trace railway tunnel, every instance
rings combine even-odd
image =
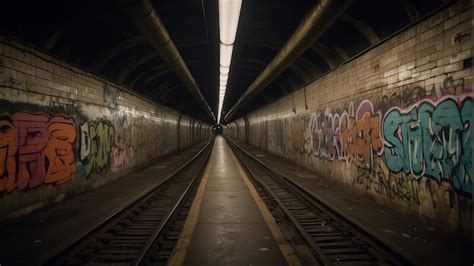
[[[200,0],[5,1],[1,2],[0,37],[0,265],[425,265],[472,265],[473,108],[473,0]]]

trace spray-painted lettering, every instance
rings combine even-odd
[[[425,100],[420,102],[413,106],[406,109],[401,109],[397,107],[390,109],[386,114],[383,121],[383,133],[386,144],[384,154],[388,168],[394,172],[403,172],[407,174],[411,174],[416,178],[423,176],[428,176],[438,181],[445,180],[450,182],[454,189],[460,192],[472,194],[472,146],[471,142],[473,132],[471,128],[473,120],[473,102],[471,96],[460,100],[453,97],[448,97],[436,102]]]
[[[81,141],[80,154],[82,163],[85,164],[86,170],[86,175],[90,175],[92,171],[97,172],[101,172],[109,165],[110,159],[110,152],[111,152],[115,137],[115,129],[111,124],[105,121],[89,122],[84,123],[80,126],[81,130]]]
[[[4,114],[0,115],[0,191],[4,191],[11,192],[16,189],[20,190],[37,187],[44,183],[51,183],[58,184],[66,182],[73,178],[75,171],[75,162],[73,148],[76,138],[76,131],[73,119],[61,116],[57,116],[49,117],[43,114],[34,114],[19,112],[12,115],[8,114]]]

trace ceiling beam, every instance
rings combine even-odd
[[[109,49],[108,49],[97,57],[97,60],[93,63],[91,68],[95,71],[100,72],[101,72],[104,66],[112,59],[117,56],[124,51],[128,50],[140,44],[145,42],[146,40],[145,36],[141,35],[137,35],[139,36],[136,36],[125,39],[125,41],[119,43]]]
[[[132,72],[144,64],[145,64],[154,59],[159,58],[160,58],[160,54],[156,53],[152,53],[154,54],[147,54],[136,59],[128,64],[127,65],[120,73],[118,77],[118,82],[123,83]]]
[[[257,78],[247,89],[241,97],[228,112],[226,116],[226,120],[230,119],[233,113],[266,87],[281,73],[303,53],[335,22],[338,17],[342,15],[352,2],[348,0],[324,0],[316,2],[300,23],[294,32],[274,58]]]
[[[364,22],[349,15],[345,14],[340,17],[341,21],[346,23],[350,25],[356,29],[358,31],[368,40],[370,45],[374,45],[381,41],[379,37],[369,25]]]
[[[213,123],[216,119],[215,116],[206,100],[202,94],[196,82],[166,29],[166,28],[156,11],[151,0],[121,0],[121,8],[131,19],[150,43],[162,56],[169,64],[170,66],[175,72],[179,80],[183,83],[185,87],[199,103]]]

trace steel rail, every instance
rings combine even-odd
[[[296,198],[301,198],[311,204],[339,224],[345,227],[348,227],[349,231],[356,236],[355,241],[357,241],[357,234],[361,236],[365,242],[372,246],[379,247],[384,252],[382,257],[371,248],[367,248],[367,252],[371,254],[376,258],[382,261],[386,260],[385,253],[390,258],[390,263],[397,264],[410,265],[414,264],[412,259],[410,259],[406,256],[399,253],[369,232],[320,200],[306,189],[292,180],[285,174],[275,169],[270,167],[233,141],[226,138],[234,149],[240,152],[253,161],[272,177],[271,178],[281,186],[296,194]],[[270,193],[274,201],[278,203],[278,206],[292,222],[296,219],[266,184],[261,180],[254,176],[252,178],[260,184],[265,184],[261,186]],[[330,265],[332,263],[326,261],[323,257],[317,258],[322,254],[317,254],[316,258],[326,265]],[[299,231],[304,230],[297,222],[294,227]],[[300,234],[307,241],[309,236],[305,233]],[[237,156],[242,163],[247,168],[249,168],[242,159]],[[312,248],[317,252],[318,249],[314,249],[314,245],[308,243],[311,248]],[[249,171],[251,175],[253,175],[252,171]]]
[[[312,239],[310,235],[303,228],[294,216],[288,209],[275,193],[270,189],[266,183],[257,177],[257,176],[245,162],[238,155],[237,157],[241,164],[244,168],[259,185],[263,187],[266,194],[270,196],[269,199],[276,202],[278,206],[284,213],[292,223],[302,237],[309,246],[315,253],[317,260],[325,265],[330,265],[330,261],[325,256],[323,252]]]
[[[136,259],[131,265],[140,265],[143,261],[153,244],[157,240],[158,236],[162,233],[165,227],[176,212],[176,210],[184,204],[185,200],[192,188],[196,186],[196,180],[199,180],[202,175],[203,171],[206,166],[212,150],[208,150],[207,157],[204,163],[200,166],[200,170],[198,172],[193,178],[193,179],[187,186],[185,190],[169,212],[168,213],[165,218],[158,227],[153,233],[149,240],[145,245],[140,252],[138,257]]]
[[[213,140],[211,140],[202,147],[198,152],[170,174],[166,176],[164,180],[159,184],[150,189],[141,196],[129,203],[125,206],[118,209],[87,230],[76,237],[67,243],[65,248],[59,247],[53,250],[47,254],[41,259],[39,264],[46,265],[62,265],[67,259],[71,257],[86,246],[95,240],[97,236],[106,231],[116,224],[119,221],[135,210],[139,206],[145,202],[153,196],[154,192],[167,185],[179,174],[199,158],[205,150],[209,148],[209,146],[213,144]]]

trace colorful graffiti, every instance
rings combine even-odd
[[[123,112],[117,112],[117,115],[114,116],[112,123],[115,129],[115,138],[111,152],[111,170],[115,172],[125,168],[133,163],[134,155],[134,151],[132,143],[132,130],[133,126],[132,119]],[[146,124],[144,128],[149,128]]]
[[[110,112],[105,109],[92,106],[80,112],[74,109],[47,107],[40,107],[25,103],[12,103],[0,99],[0,195],[38,187],[44,184],[59,185],[75,179],[80,180],[114,172],[118,172],[138,164],[148,162],[161,155],[173,151],[176,147],[172,141],[165,141],[175,137],[176,123],[162,121],[151,121],[144,116],[138,115],[128,110],[117,110]],[[98,112],[104,112],[103,117],[90,120],[86,117],[93,116]],[[41,113],[22,111],[25,110],[41,110]],[[75,116],[62,115],[63,113],[70,114]]]
[[[130,146],[125,148],[121,148],[117,146],[113,146],[112,149],[111,153],[112,161],[111,169],[115,172],[120,170],[128,165],[132,162],[133,158],[133,148]]]
[[[372,103],[367,100],[363,100],[358,106],[356,112],[354,109],[354,104],[351,102],[349,108],[339,113],[331,113],[328,107],[325,112],[317,112],[312,114],[308,125],[305,130],[305,142],[311,144],[305,148],[307,153],[312,152],[315,156],[331,160],[337,158],[362,167],[371,167],[373,160],[373,154],[380,155],[383,151],[383,142],[380,135],[381,113],[375,112]]]
[[[80,151],[80,158],[82,162],[86,167],[86,176],[90,175],[92,171],[100,173],[110,165],[110,155],[115,139],[115,128],[107,121],[99,120],[101,121],[87,121],[80,125],[81,134]]]
[[[359,105],[354,115],[353,106],[351,102],[350,113],[344,112],[341,116],[339,124],[339,130],[334,133],[339,136],[341,144],[340,158],[353,163],[361,167],[371,168],[373,164],[373,154],[380,155],[382,151],[383,145],[379,130],[381,121],[381,115],[379,112],[375,113],[371,102],[367,100],[363,100]]]
[[[294,118],[294,119],[290,121],[290,132],[292,144],[298,151],[303,152],[308,149],[305,147],[307,142],[307,138],[305,138],[305,129],[308,123],[307,119],[308,120],[307,116],[301,115]]]
[[[68,181],[72,179],[76,170],[73,146],[76,140],[76,129],[73,117],[55,116],[49,117],[44,114],[35,114],[19,112],[12,115],[6,113],[0,114],[0,191],[4,191],[11,192],[16,189],[20,190],[37,187],[43,184],[60,184]]]
[[[433,102],[429,100],[424,100],[406,109],[395,107],[389,110],[384,117],[382,129],[385,141],[384,155],[388,167],[392,172],[410,174],[416,178],[426,176],[434,179],[439,182],[443,180],[449,181],[455,190],[468,194],[472,193],[472,146],[473,132],[471,128],[473,120],[473,102],[471,97],[467,97],[462,100],[452,97],[448,97],[439,101]]]
[[[20,190],[37,187],[43,184],[59,184],[67,182],[74,178],[76,171],[76,153],[86,176],[94,172],[101,173],[107,170],[118,171],[133,163],[133,149],[129,141],[129,137],[125,137],[129,132],[116,133],[115,129],[111,122],[104,120],[83,122],[76,131],[76,123],[74,118],[58,115],[49,117],[47,114],[37,113],[18,112],[13,114],[6,113],[0,114],[0,191],[12,192],[16,189]],[[123,116],[116,119],[123,127],[127,118]],[[79,133],[79,149],[75,154],[76,139]]]
[[[403,87],[400,94],[393,93],[389,99],[385,96],[374,105],[371,100],[365,99],[356,104],[350,101],[347,108],[333,110],[329,108],[308,114],[300,114],[289,120],[289,130],[292,148],[301,153],[330,161],[338,159],[356,167],[358,173],[354,182],[378,193],[412,202],[418,202],[417,185],[411,182],[417,182],[422,176],[440,184],[445,183],[458,193],[467,196],[472,195],[472,147],[473,133],[471,129],[474,108],[471,89],[460,89],[464,82],[447,77],[438,88],[425,89],[416,85],[412,90]],[[394,105],[387,107],[389,102]]]

